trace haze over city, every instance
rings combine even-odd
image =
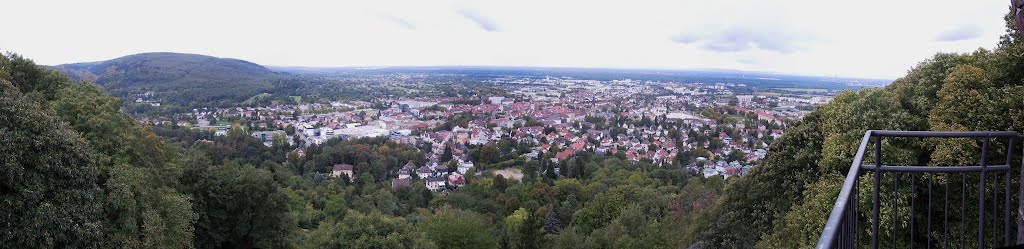
[[[858,1],[723,1],[703,0],[671,1],[526,1],[302,1],[286,3],[265,1],[184,1],[162,2],[114,1],[14,1],[3,4],[7,19],[25,21],[5,27],[6,37],[0,40],[0,49],[16,51],[46,65],[105,60],[141,52],[182,52],[243,59],[264,65],[332,67],[343,66],[433,66],[456,65],[626,68],[676,69],[711,68],[777,72],[795,74],[895,79],[935,52],[967,52],[982,48],[991,48],[1003,31],[1004,1],[892,1],[880,0]]]

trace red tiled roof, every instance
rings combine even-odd
[[[575,153],[571,150],[564,150],[556,154],[556,157],[560,159],[561,160],[565,160],[567,159]]]

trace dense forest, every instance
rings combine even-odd
[[[238,104],[255,95],[266,92],[285,91],[292,88],[284,82],[285,76],[257,64],[246,61],[191,54],[171,53],[142,53],[121,57],[106,61],[58,65],[53,68],[66,74],[74,80],[93,82],[115,96],[124,96],[130,101],[138,97],[152,98],[144,95],[157,94],[164,103],[188,107]]]

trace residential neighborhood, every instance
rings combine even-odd
[[[469,153],[488,146],[503,146],[505,151],[528,160],[544,160],[561,166],[581,152],[615,156],[633,162],[645,160],[660,166],[676,165],[706,177],[721,176],[726,178],[744,174],[766,156],[770,142],[780,137],[788,121],[801,119],[814,105],[826,103],[832,98],[828,95],[805,97],[784,96],[774,92],[757,92],[736,95],[746,85],[730,83],[688,83],[624,80],[601,81],[546,77],[542,78],[506,77],[486,81],[504,95],[469,95],[450,97],[398,97],[373,101],[334,101],[288,105],[196,109],[189,115],[173,120],[154,118],[139,120],[156,124],[169,122],[222,135],[234,127],[248,130],[252,136],[266,144],[283,143],[300,147],[292,152],[301,157],[305,147],[322,144],[329,139],[354,139],[370,137],[386,137],[397,142],[422,148],[429,161],[421,166],[410,162],[393,174],[392,187],[409,186],[411,178],[419,179],[431,190],[442,191],[463,185],[465,173],[483,174],[473,167],[481,162],[480,155]],[[353,177],[353,165],[337,164],[329,175]]]

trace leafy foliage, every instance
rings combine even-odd
[[[384,215],[378,212],[367,214],[356,212],[349,212],[341,221],[330,223],[323,223],[311,234],[304,247],[309,248],[390,248],[421,248],[425,249],[437,248],[432,242],[427,239],[424,233],[420,232],[411,224],[403,218]]]
[[[16,87],[5,79],[0,79],[0,135],[0,157],[3,161],[0,170],[0,210],[4,210],[0,215],[0,244],[17,248],[92,247],[98,247],[102,241],[101,202],[103,193],[96,183],[97,174],[94,155],[87,142],[51,111],[22,94]]]
[[[296,219],[290,215],[289,197],[275,182],[269,171],[231,163],[221,166],[211,166],[210,162],[204,158],[195,158],[189,165],[183,177],[183,186],[194,198],[194,209],[198,215],[195,227],[197,236],[195,243],[198,248],[275,248],[286,247],[291,244],[297,229]]]
[[[439,209],[417,224],[419,230],[422,232],[440,248],[493,248],[497,246],[497,242],[493,229],[493,224],[485,217],[477,213],[470,211],[465,211],[448,207],[446,206]]]

